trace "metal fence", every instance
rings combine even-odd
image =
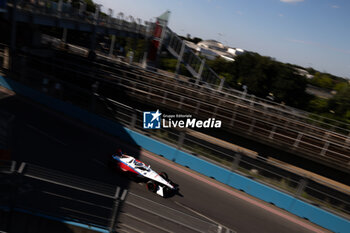
[[[110,15],[101,14],[98,4],[95,12],[88,12],[80,2],[80,8],[74,8],[71,4],[60,1],[57,2],[49,0],[21,1],[13,0],[8,2],[8,6],[12,7],[15,3],[17,11],[23,12],[27,12],[31,14],[50,16],[57,18],[58,17],[61,19],[72,20],[83,23],[94,24],[99,26],[117,30],[141,34],[145,35],[147,32],[147,26],[142,24],[140,20],[136,20],[131,17],[124,17],[124,14],[119,14],[117,18]]]
[[[203,84],[213,91],[212,87],[222,90],[217,93],[222,93],[229,98],[238,99],[236,98],[244,99],[244,102],[248,102],[256,107],[258,106],[270,112],[277,112],[282,115],[287,116],[296,120],[305,122],[309,124],[342,134],[349,137],[350,133],[350,125],[348,124],[309,113],[276,103],[275,102],[249,95],[239,91],[229,88],[223,86],[223,78],[218,77],[217,74],[189,49],[188,48],[183,51],[183,60],[188,68],[193,71],[194,76],[203,81]],[[127,19],[120,13],[116,19],[111,16],[107,16],[96,13],[88,13],[79,9],[71,7],[69,4],[64,7],[58,7],[56,2],[46,0],[42,1],[39,0],[32,3],[27,1],[20,1],[17,6],[19,10],[37,13],[43,13],[55,16],[60,16],[83,21],[92,18],[92,21],[88,23],[98,22],[102,25],[125,31],[130,31],[143,34],[147,34],[147,26],[140,24],[141,20],[136,20],[131,17]],[[178,58],[180,55],[183,42],[177,35],[168,28],[166,28],[165,39],[164,41],[169,49],[175,52]],[[152,27],[152,23],[148,22],[146,23]],[[211,84],[208,87],[205,83]]]
[[[232,170],[248,177],[254,179],[295,196],[301,199],[346,217],[350,216],[349,190],[308,175],[284,165],[259,156],[255,153],[248,152],[241,149],[237,149],[230,147],[221,146],[205,138],[198,137],[194,132],[175,129],[144,130],[142,124],[142,112],[98,93],[84,88],[75,86],[70,83],[49,76],[45,76],[49,81],[43,83],[43,76],[38,72],[28,79],[23,80],[24,83],[48,94],[77,105],[101,115],[112,120],[117,121],[127,127],[138,131],[149,136],[192,154],[200,157],[218,165]],[[61,86],[60,94],[55,91],[55,85],[58,81]],[[152,97],[144,93],[142,100]],[[142,89],[133,88],[134,91],[142,91]],[[178,105],[179,101],[172,101]]]
[[[0,182],[5,189],[0,189],[0,209],[6,209],[8,213],[19,212],[32,213],[49,218],[56,218],[84,224],[113,232],[119,232],[119,229],[126,229],[129,227],[137,228],[141,222],[148,229],[137,229],[143,232],[153,232],[161,230],[168,232],[203,232],[214,233],[222,231],[223,226],[219,225],[215,223],[206,221],[161,204],[121,188],[69,174],[35,165],[26,163],[22,163],[17,166],[15,161],[0,161]],[[5,229],[13,230],[18,228],[13,223],[22,225],[22,221],[27,218],[22,216],[20,220],[16,220],[0,221],[0,230]],[[224,228],[227,233],[233,232],[229,229]],[[33,217],[27,217],[28,222]],[[136,220],[139,224],[133,225]],[[36,232],[37,229],[31,229]]]
[[[108,106],[109,113],[104,112],[105,116],[112,120],[116,120],[125,126],[132,129],[196,156],[200,157],[220,166],[261,182],[297,197],[308,202],[326,209],[333,212],[340,212],[350,219],[350,202],[348,201],[350,196],[350,190],[342,188],[310,175],[294,169],[273,160],[260,157],[256,153],[239,148],[221,146],[212,141],[198,137],[195,131],[172,128],[152,130],[143,129],[143,116],[141,111],[135,109],[108,98],[103,98],[97,94],[101,105],[104,104]]]
[[[15,161],[1,161],[0,163],[7,163],[11,162],[11,172],[7,172],[5,177],[3,171],[1,171],[1,180],[6,181],[7,189],[1,191],[1,196],[6,197],[0,201],[2,208],[7,207],[10,213],[23,210],[48,216],[81,223],[106,229],[112,232],[116,227],[116,216],[115,212],[119,211],[119,205],[124,199],[128,190],[94,181],[38,166],[30,164],[22,163],[16,167]],[[13,222],[5,223],[7,229],[13,229]]]
[[[213,89],[222,90],[224,83],[225,79],[223,77],[219,77],[205,62],[205,59],[202,59],[191,50],[180,37],[169,28],[167,26],[164,38],[164,43],[168,51],[174,56],[178,59],[178,67],[179,67],[180,62],[184,63],[186,68],[196,79],[196,84],[200,83],[207,86],[208,88]],[[176,73],[178,73],[180,68],[177,68]]]
[[[244,94],[246,93],[229,88],[223,86],[223,78],[218,77],[217,74],[189,49],[185,45],[183,62],[188,66],[189,70],[193,71],[195,77],[202,79],[203,82],[211,84],[210,86],[221,90],[228,96],[240,97],[244,96],[245,101],[249,101],[266,109],[267,108],[271,111],[279,112],[285,114],[289,114],[289,116],[316,126],[328,129],[349,136],[350,134],[350,125],[345,123],[323,117],[296,109],[264,99]],[[139,33],[143,34],[147,33],[147,26],[149,24],[151,28],[153,24],[149,22],[145,22],[145,25],[140,24],[141,20],[136,20],[132,17],[126,17],[120,12],[115,19],[111,14],[107,16],[99,13],[99,11],[94,13],[88,12],[81,6],[79,8],[74,8],[69,4],[64,4],[60,5],[54,1],[44,0],[38,0],[36,1],[8,1],[11,3],[17,2],[17,9],[23,11],[28,11],[39,14],[43,13],[57,17],[57,16],[66,17],[66,18],[85,21],[89,23],[98,22],[103,26],[111,27],[119,30]],[[166,28],[165,39],[164,41],[168,48],[176,53],[177,58],[180,55],[183,42],[177,35],[168,28]]]
[[[226,90],[232,93],[214,91],[203,86],[194,84],[186,80],[181,80],[179,84],[172,77],[161,75],[157,73],[149,71],[145,72],[139,71],[140,67],[133,66],[134,71],[128,71],[112,68],[109,63],[108,65],[99,64],[99,71],[103,70],[106,74],[118,78],[120,74],[125,78],[132,78],[138,82],[155,87],[166,89],[181,95],[185,95],[189,98],[198,97],[196,98],[213,105],[217,104],[221,109],[226,108],[231,114],[240,109],[235,105],[243,106],[241,112],[247,112],[255,117],[260,116],[260,120],[267,121],[271,121],[275,124],[281,124],[285,127],[305,132],[309,134],[342,144],[347,148],[350,144],[350,126],[345,123],[319,118],[319,121],[313,114],[294,109],[287,106],[283,106],[273,102],[255,97],[251,95],[246,95],[240,91]],[[113,60],[101,55],[100,58],[105,59],[110,62]],[[84,69],[89,72],[95,72],[80,66],[79,69]],[[208,95],[209,97],[203,99],[203,95]],[[79,48],[80,54],[84,48]],[[328,121],[334,124],[324,123]],[[70,46],[75,49],[76,46]]]
[[[349,170],[350,162],[350,138],[336,132],[327,130],[292,117],[276,113],[269,108],[263,107],[258,103],[239,97],[229,97],[223,93],[219,93],[194,86],[187,83],[178,83],[173,80],[155,77],[150,74],[121,69],[101,63],[94,63],[92,69],[86,62],[79,65],[68,63],[63,59],[54,58],[49,62],[38,58],[32,57],[26,64],[19,63],[24,76],[30,74],[30,79],[22,78],[31,82],[39,78],[38,85],[42,85],[42,79],[47,75],[51,78],[56,79],[55,82],[63,82],[75,84],[89,92],[93,84],[98,81],[99,85],[98,90],[103,96],[115,98],[115,90],[120,90],[125,94],[144,103],[161,107],[170,111],[177,111],[181,113],[191,113],[200,119],[215,118],[222,121],[224,129],[241,134],[278,147],[285,147],[302,154],[306,157],[338,167]],[[66,92],[70,89],[68,84]],[[81,100],[82,104],[88,102]]]
[[[184,94],[182,95],[167,90],[171,82],[164,79],[154,85],[147,79],[147,75],[143,75],[125,70],[119,70],[120,75],[116,75],[118,69],[114,69],[106,75],[101,72],[95,73],[96,70],[102,71],[99,63],[94,67],[95,71],[80,69],[63,65],[57,60],[40,67],[33,67],[27,66],[28,61],[22,62],[16,62],[21,65],[20,73],[17,74],[18,80],[25,84],[33,87],[48,94],[95,112],[113,120],[117,120],[126,126],[142,131],[141,115],[137,116],[137,110],[117,102],[111,97],[119,92],[128,93],[132,96],[137,96],[143,102],[153,100],[157,100],[156,104],[166,107],[172,106],[182,111],[187,108],[189,112],[199,113],[210,116],[214,114],[217,119],[221,110],[216,105],[210,104],[210,100],[206,102],[185,102],[197,100],[185,95],[188,90],[193,95],[195,88],[185,87],[173,83],[173,87]],[[153,131],[144,131],[145,134],[156,138],[167,143],[171,143],[177,147],[196,155],[201,156],[213,162],[251,177],[283,190],[293,193],[300,189],[300,180],[312,180],[316,183],[309,182],[310,189],[301,189],[304,191],[298,191],[300,198],[307,198],[306,200],[325,207],[343,211],[345,213],[349,213],[348,191],[323,181],[308,177],[306,178],[297,171],[293,171],[282,164],[275,163],[259,157],[255,154],[244,153],[240,150],[230,149],[202,140],[188,132],[186,136],[180,136],[184,133],[174,129],[170,129]],[[283,127],[280,132],[276,130],[279,125],[275,125],[274,131],[270,131],[266,134],[265,124],[271,124],[263,121],[262,127],[258,127],[261,120],[255,120],[254,127],[245,121],[251,112],[255,114],[257,110],[249,108],[244,108],[243,112],[235,112],[242,120],[234,118],[233,125],[245,126],[245,131],[260,132],[265,132],[265,136],[280,140],[289,138],[293,143],[294,147],[311,144],[301,138],[296,145],[296,140],[282,134],[285,130],[294,131]],[[211,96],[203,93],[201,99],[210,98],[219,98],[219,94],[213,91]],[[236,102],[236,106],[248,106],[240,103],[244,103],[244,99],[240,99]],[[329,142],[327,152],[331,149],[334,142]],[[68,73],[70,74],[68,80],[61,79]],[[312,136],[316,140],[323,142],[321,137]],[[30,58],[31,62],[37,63],[36,58]],[[101,84],[94,88],[97,80]],[[319,150],[325,149],[320,145]],[[197,94],[201,93],[197,88]],[[263,115],[269,112],[262,112]],[[297,136],[299,131],[295,131]],[[41,60],[39,64],[43,64]]]

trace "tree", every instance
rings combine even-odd
[[[95,12],[96,8],[96,7],[95,3],[91,0],[85,0],[86,4],[87,4],[86,6],[86,10],[90,12]]]
[[[323,88],[331,89],[335,86],[334,85],[332,78],[329,75],[324,73],[316,72],[314,76],[311,80],[310,82],[314,85]]]
[[[186,37],[182,36],[178,36],[182,39],[185,40],[192,42],[196,44],[200,42],[201,40],[202,42],[202,39],[198,37],[195,37],[192,39],[190,34],[187,34]]]
[[[329,112],[328,100],[323,98],[317,97],[316,96],[309,101],[307,110],[312,112],[320,114],[325,112]]]
[[[333,111],[339,117],[344,119],[345,120],[350,121],[350,88],[348,85],[347,87],[340,90],[334,97],[329,100],[329,109]]]
[[[272,93],[276,101],[285,103],[295,107],[305,107],[305,104],[309,98],[305,91],[307,83],[306,79],[296,73],[293,66],[276,61],[272,58],[258,55],[260,54],[248,52],[236,57],[234,62],[229,62],[221,58],[218,58],[212,61],[207,62],[210,67],[218,74],[225,77],[227,83],[231,86],[236,88],[245,84],[248,88],[248,92],[257,96],[264,98]]]
[[[194,37],[192,40],[192,42],[196,44],[202,41],[202,39],[197,37]]]
[[[334,90],[338,92],[345,88],[347,88],[349,85],[347,81],[343,82],[340,82],[336,84],[333,88]]]

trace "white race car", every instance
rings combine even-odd
[[[167,174],[164,172],[159,173],[159,174],[150,168],[150,165],[147,166],[142,162],[129,155],[123,154],[120,149],[117,153],[112,155],[112,159],[111,161],[113,166],[117,168],[117,169],[130,175],[136,176],[136,177],[145,181],[148,189],[152,192],[154,192],[163,197],[166,197],[178,191],[178,185],[174,183],[169,179]]]

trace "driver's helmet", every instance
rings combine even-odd
[[[116,154],[120,157],[124,154],[123,153],[121,149],[118,149]]]

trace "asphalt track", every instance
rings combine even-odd
[[[99,181],[128,188],[130,193],[140,196],[181,211],[206,218],[228,227],[237,232],[258,232],[262,233],[277,232],[324,232],[326,231],[305,220],[294,216],[269,204],[262,202],[243,193],[194,172],[137,147],[126,143],[119,139],[83,124],[66,116],[53,112],[42,106],[17,97],[8,97],[0,101],[0,109],[15,115],[12,143],[13,149],[13,160],[24,161]],[[155,171],[166,171],[171,179],[180,185],[181,195],[166,199],[160,197],[147,191],[144,185],[136,183],[125,178],[107,168],[106,162],[109,157],[117,148],[121,148],[128,153],[151,165]]]

